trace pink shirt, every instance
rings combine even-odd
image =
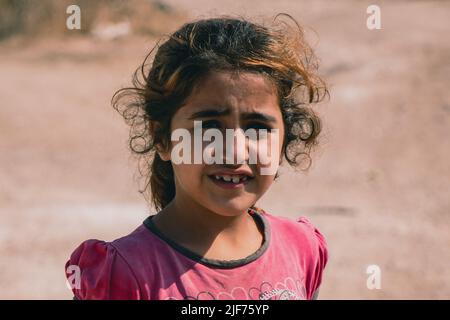
[[[312,299],[314,293],[321,283],[322,273],[327,261],[327,247],[323,236],[306,218],[300,217],[295,221],[285,217],[274,216],[260,209],[248,211],[264,232],[264,240],[262,246],[251,255],[243,259],[229,261],[206,259],[172,241],[161,234],[151,220],[152,216],[148,217],[141,226],[128,235],[111,242],[96,240],[86,240],[72,254],[65,266],[77,265],[82,274],[79,288],[74,288],[73,293],[77,299],[227,299],[257,300],[274,299]]]

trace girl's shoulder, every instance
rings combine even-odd
[[[68,284],[72,290],[75,299],[85,300],[86,299],[140,299],[141,291],[136,276],[130,263],[129,251],[126,249],[134,247],[138,249],[137,243],[143,235],[139,227],[135,231],[128,235],[110,242],[96,239],[90,239],[82,242],[72,253],[69,259],[66,263],[65,268]]]
[[[290,245],[296,247],[304,253],[306,248],[310,252],[315,260],[319,260],[325,265],[328,259],[328,247],[324,236],[314,224],[305,216],[299,216],[295,219],[283,216],[275,215],[271,214],[260,208],[255,208],[255,210],[263,216],[267,220],[270,227],[272,236],[277,237],[278,242],[282,245]]]
[[[272,229],[270,233],[273,238],[272,244],[274,249],[275,254],[284,257],[288,256],[288,259],[297,259],[302,262],[301,264],[305,269],[305,286],[307,289],[307,297],[312,298],[317,291],[322,281],[322,275],[328,261],[328,247],[324,236],[311,222],[308,218],[301,216],[295,219],[281,216],[272,215],[259,208],[261,214],[268,220],[269,224]]]

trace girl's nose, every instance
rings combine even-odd
[[[239,128],[240,129],[226,130],[226,134],[224,146],[225,150],[224,151],[224,164],[242,164],[247,162],[249,157],[248,147],[248,143],[245,135],[243,130]]]

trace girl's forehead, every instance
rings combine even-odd
[[[236,74],[228,72],[214,72],[204,77],[195,87],[183,108],[185,112],[192,112],[214,108],[219,110],[226,109],[237,112],[244,112],[257,111],[263,109],[267,111],[271,109],[278,110],[278,98],[276,89],[272,82],[263,75],[248,72],[244,73]]]
[[[192,93],[193,95],[206,96],[212,96],[216,94],[232,94],[237,96],[246,94],[267,95],[271,95],[276,94],[276,89],[272,81],[269,80],[265,75],[252,72],[238,72],[240,73],[221,71],[214,71],[216,72],[211,72],[204,76],[195,87]]]

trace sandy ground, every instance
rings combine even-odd
[[[325,124],[322,144],[313,156],[313,165],[309,172],[293,174],[287,167],[278,181],[260,203],[268,212],[289,217],[306,216],[324,233],[329,244],[330,258],[321,287],[321,299],[413,299],[450,299],[450,165],[450,94],[448,88],[450,82],[449,1],[277,1],[276,9],[271,1],[221,1],[220,5],[207,1],[169,0],[169,4],[187,11],[192,18],[224,13],[254,16],[288,12],[307,27],[322,63],[322,71],[331,88],[331,100],[316,107]],[[135,167],[127,150],[127,128],[109,104],[113,91],[130,82],[131,74],[156,40],[135,37],[113,41],[96,41],[70,35],[61,40],[24,42],[14,39],[0,45],[0,299],[48,298],[67,299],[72,295],[65,285],[64,264],[72,250],[83,240],[90,238],[111,240],[132,231],[149,212],[133,178]],[[382,11],[382,30],[369,31],[365,26],[367,5],[379,3]],[[374,263],[381,268],[381,289],[368,290],[366,268]]]

